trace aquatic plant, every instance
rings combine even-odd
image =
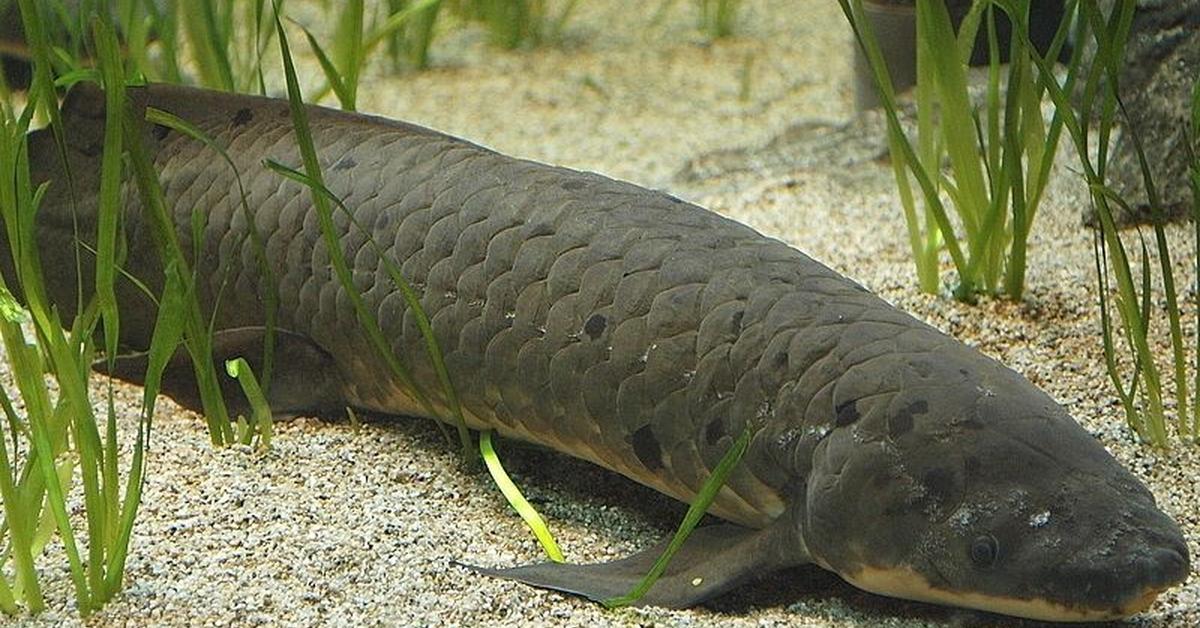
[[[1099,225],[1094,239],[1102,338],[1107,372],[1124,409],[1128,424],[1142,440],[1166,448],[1170,441],[1164,391],[1173,383],[1177,435],[1182,439],[1200,442],[1200,350],[1189,373],[1171,253],[1165,232],[1162,206],[1154,179],[1138,137],[1131,125],[1125,125],[1138,158],[1149,202],[1156,257],[1159,261],[1158,278],[1161,283],[1171,351],[1172,380],[1165,381],[1159,366],[1162,356],[1156,355],[1151,323],[1156,317],[1151,298],[1154,274],[1150,252],[1139,229],[1137,234],[1140,245],[1140,281],[1135,280],[1134,264],[1114,220],[1112,205],[1128,209],[1130,204],[1109,186],[1106,179],[1111,133],[1116,120],[1129,118],[1120,96],[1119,73],[1135,8],[1132,3],[1117,3],[1107,15],[1094,4],[1081,3],[1075,41],[1092,43],[1096,51],[1077,106],[1073,109],[1068,89],[1051,88],[1050,94],[1057,108],[1068,113],[1065,123],[1078,155]],[[1200,84],[1192,94],[1190,135],[1193,145],[1200,129]],[[1191,186],[1195,193],[1200,193],[1200,169],[1193,152]],[[1193,219],[1200,226],[1200,194],[1196,194],[1193,205]],[[1200,260],[1200,230],[1193,234],[1194,255]],[[1195,346],[1200,349],[1200,328],[1196,329]],[[1189,379],[1196,396],[1189,399]],[[1048,65],[1044,58],[1037,63]]]
[[[741,0],[697,0],[700,16],[700,28],[709,38],[716,39],[727,37],[733,34],[738,12],[741,4]]]
[[[45,606],[34,563],[56,531],[66,555],[77,607],[82,616],[91,613],[119,591],[146,470],[146,454],[160,375],[181,337],[184,289],[177,267],[170,266],[159,301],[159,319],[148,354],[149,369],[132,457],[122,483],[115,407],[110,386],[105,420],[99,421],[89,394],[88,375],[97,350],[93,342],[102,323],[105,346],[114,347],[120,320],[111,293],[122,250],[117,244],[121,160],[128,151],[128,124],[123,107],[108,107],[100,180],[97,249],[76,252],[97,257],[96,293],[81,296],[76,319],[64,322],[45,295],[33,221],[46,189],[31,182],[26,132],[36,111],[51,122],[61,150],[64,130],[59,119],[52,77],[45,6],[21,0],[20,9],[34,62],[33,80],[24,112],[17,114],[6,97],[0,111],[0,201],[11,274],[0,278],[0,330],[21,404],[15,403],[7,388],[0,389],[5,421],[0,426],[0,492],[5,516],[0,535],[5,541],[0,566],[11,562],[15,579],[10,585],[0,569],[0,610],[13,614],[23,605],[33,613]],[[122,103],[125,75],[114,26],[105,13],[88,22],[98,67],[92,76],[105,84],[109,103]],[[83,527],[68,514],[67,497],[74,489],[83,492]],[[80,551],[80,540],[86,540],[86,557]],[[32,345],[25,335],[30,326],[33,332]],[[48,385],[46,373],[57,385]]]
[[[548,0],[458,0],[452,4],[455,12],[467,19],[481,23],[486,27],[496,45],[508,49],[515,49],[524,46],[536,46],[559,38],[562,31],[577,5],[579,0],[564,0],[556,13]]]
[[[435,36],[438,20],[443,4],[442,0],[427,2],[408,0],[388,0],[384,5],[388,14],[383,24],[387,24],[391,17],[398,15],[407,10],[411,10],[413,14],[401,27],[394,30],[387,36],[388,54],[392,61],[394,67],[400,67],[403,61],[413,68],[419,70],[427,68],[429,64],[429,50]]]
[[[1054,75],[1031,61],[1038,51],[1025,38],[1011,38],[1007,71],[1002,70],[996,21],[999,10],[1027,32],[1030,0],[1010,2],[975,2],[956,33],[945,3],[934,0],[917,0],[915,10],[917,51],[916,136],[910,137],[901,121],[896,93],[861,0],[838,0],[869,63],[887,119],[889,147],[920,288],[929,294],[939,291],[940,251],[946,249],[958,274],[954,297],[968,302],[980,293],[1004,295],[1015,300],[1022,299],[1026,268],[1026,245],[1055,155],[1062,126],[1062,113],[1056,110],[1047,125],[1040,104]],[[981,27],[990,52],[984,102],[978,107],[972,102],[967,65]],[[1063,20],[1045,58],[1057,58],[1065,45],[1070,21]],[[1069,78],[1082,60],[1076,53],[1069,64]],[[920,194],[921,208],[911,186],[915,179]],[[943,197],[948,199],[954,214],[948,212]],[[1066,10],[1070,14],[1076,2],[1069,1]]]

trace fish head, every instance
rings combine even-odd
[[[860,421],[832,431],[814,452],[814,467],[806,485],[802,535],[812,559],[860,588],[885,595],[1048,621],[1101,621],[1128,616],[1147,608],[1162,591],[1185,580],[1190,570],[1187,546],[1176,523],[1159,509],[1152,494],[1051,398],[1017,374],[978,354],[966,358],[971,368],[959,368],[953,358],[942,361],[927,377],[890,395],[879,395]]]

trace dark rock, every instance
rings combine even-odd
[[[1189,163],[1187,146],[1192,91],[1200,71],[1200,0],[1142,0],[1136,13],[1126,51],[1126,62],[1119,78],[1120,93],[1130,119],[1115,141],[1109,173],[1110,183],[1132,208],[1132,213],[1122,212],[1115,216],[1120,224],[1149,223],[1153,218],[1132,135],[1136,132],[1144,151],[1162,204],[1163,219],[1185,219],[1190,213],[1192,198],[1188,178]],[[1095,223],[1095,215],[1088,209],[1085,218],[1090,225]]]

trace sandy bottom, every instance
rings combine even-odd
[[[1194,556],[1200,555],[1200,449],[1179,447],[1164,453],[1135,445],[1105,376],[1098,338],[1090,234],[1078,225],[1084,190],[1066,169],[1059,173],[1039,218],[1030,250],[1029,296],[1024,303],[985,302],[975,308],[915,293],[902,222],[887,170],[876,161],[878,142],[841,139],[834,127],[852,116],[848,33],[835,2],[747,0],[739,38],[711,45],[696,34],[693,2],[676,2],[657,26],[646,15],[626,15],[631,2],[590,0],[582,3],[563,47],[526,54],[496,52],[476,30],[460,34],[462,51],[438,57],[439,68],[417,76],[389,76],[377,67],[365,79],[360,108],[434,127],[512,154],[599,172],[683,195],[795,245],[917,315],[1016,368],[1059,400],[1157,495],[1160,505],[1183,525]],[[708,625],[899,626],[986,625],[1001,621],[993,616],[892,600],[862,593],[817,568],[782,572],[695,610],[627,609],[609,612],[595,604],[473,574],[451,560],[508,566],[540,559],[539,549],[484,474],[463,468],[431,422],[370,416],[358,430],[342,422],[304,418],[280,425],[273,450],[261,455],[240,447],[213,450],[200,419],[165,401],[155,424],[151,465],[123,594],[86,623],[90,625]],[[682,514],[683,506],[608,472],[556,454],[501,441],[500,449],[510,471],[550,523],[571,561],[610,560],[660,539]],[[1134,623],[1147,626],[1192,626],[1200,622],[1200,577],[1166,594]],[[26,625],[79,624],[58,545],[40,563],[51,609]],[[121,387],[118,401],[128,406],[123,428],[131,428],[141,390]],[[1186,251],[1185,228],[1170,231],[1178,252]]]

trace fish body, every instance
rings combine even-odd
[[[381,261],[386,256],[420,295],[471,428],[490,429],[594,462],[678,499],[690,502],[738,434],[751,430],[750,448],[709,509],[728,522],[697,530],[644,602],[669,606],[691,606],[769,571],[812,562],[871,592],[1042,619],[1076,621],[1116,618],[1135,613],[1189,573],[1189,554],[1178,527],[1157,508],[1151,495],[1055,402],[1016,373],[899,310],[792,247],[676,197],[605,177],[513,158],[427,128],[311,106],[310,121],[327,187],[346,205],[333,219],[355,285],[392,346],[440,410],[446,408],[416,320]],[[286,101],[161,85],[128,90],[136,117],[149,105],[185,119],[224,147],[234,168],[203,143],[164,127],[147,125],[143,136],[188,257],[195,260],[201,306],[213,316],[217,358],[261,352],[268,291],[277,290],[281,358],[270,391],[275,412],[296,413],[349,406],[395,414],[429,415],[393,376],[362,331],[347,293],[334,274],[309,189],[264,167],[263,161],[300,164]],[[34,182],[51,182],[37,221],[47,291],[67,316],[77,308],[74,259],[75,240],[93,238],[104,113],[100,90],[81,84],[64,103],[68,160],[77,189],[73,199],[52,137],[44,130],[29,139]],[[628,592],[658,555],[653,548],[625,560],[599,565],[534,565],[488,572],[601,599]],[[128,272],[158,291],[163,273],[135,187],[123,189]],[[127,282],[118,286],[122,343],[133,350],[147,348],[156,313],[152,302]],[[168,385],[168,393],[197,408],[194,391]],[[195,212],[204,217],[199,249],[191,250]],[[84,253],[82,278],[86,295],[93,272]],[[262,235],[261,255],[250,236],[251,225]]]

